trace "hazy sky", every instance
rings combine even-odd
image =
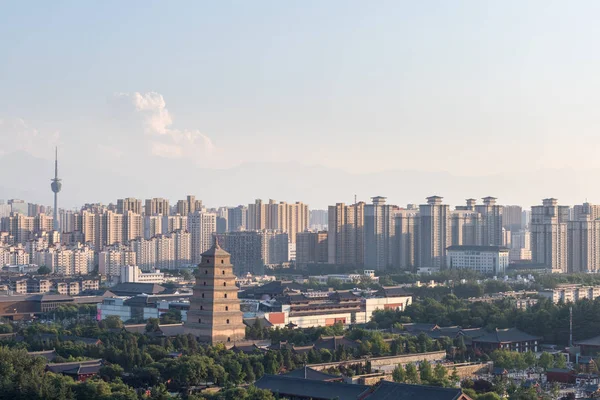
[[[507,173],[546,168],[597,168],[600,82],[600,1],[294,1],[0,1],[0,155],[22,149],[38,157],[51,158],[53,144],[58,143],[65,161],[85,170],[87,163],[104,163],[109,171],[164,164],[175,159],[192,161],[203,167],[225,168],[256,161],[292,161],[338,168],[348,172],[374,172],[394,169],[445,172],[462,175]]]

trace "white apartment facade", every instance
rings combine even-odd
[[[447,250],[447,269],[466,269],[485,274],[501,275],[505,273],[509,263],[509,249],[501,246],[450,246]]]

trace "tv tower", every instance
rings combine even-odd
[[[60,226],[58,218],[58,194],[62,187],[61,179],[58,178],[58,169],[57,150],[57,146],[55,149],[55,177],[52,179],[51,188],[54,194],[54,198],[53,221],[53,230],[58,232],[60,230]]]

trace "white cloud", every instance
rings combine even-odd
[[[20,118],[9,118],[5,119],[0,119],[0,138],[2,138],[2,145],[0,149],[0,154],[5,154],[17,151],[24,151],[38,157],[47,158],[52,158],[54,154],[53,148],[58,144],[59,132],[49,132],[41,131],[31,126],[24,120]]]
[[[209,156],[215,151],[215,147],[210,138],[198,130],[178,129],[172,128],[173,119],[166,107],[166,103],[162,95],[156,92],[141,93],[135,92],[133,93],[116,93],[116,98],[125,104],[128,112],[137,124],[141,124],[144,135],[149,140],[149,151],[152,155],[165,158],[192,158],[198,160],[200,156]]]

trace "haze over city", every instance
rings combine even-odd
[[[49,205],[51,201],[47,188],[55,145],[59,146],[62,179],[71,184],[61,192],[62,206],[71,207],[128,196],[180,198],[188,193],[199,193],[206,205],[245,204],[256,198],[299,199],[315,207],[383,194],[395,204],[422,203],[427,195],[439,194],[450,204],[462,204],[465,197],[497,196],[503,204],[533,205],[552,195],[567,205],[600,200],[600,189],[589,184],[597,174],[598,116],[596,106],[598,89],[597,16],[600,9],[598,2],[582,1],[569,7],[555,1],[451,2],[435,1],[415,4],[384,1],[371,4],[356,1],[306,2],[291,4],[272,2],[165,3],[108,1],[100,3],[43,2],[31,7],[22,2],[3,3],[0,18],[1,75],[0,86],[0,168],[6,172],[0,185],[0,198],[22,198]]]

